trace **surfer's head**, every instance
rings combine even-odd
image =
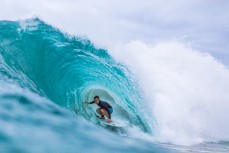
[[[94,102],[97,104],[99,104],[99,96],[95,96],[94,98]]]

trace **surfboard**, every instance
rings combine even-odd
[[[113,121],[109,123],[107,123],[105,119],[100,119],[100,121],[101,125],[113,127],[117,127],[122,128],[130,126],[127,124],[121,123],[114,121]]]

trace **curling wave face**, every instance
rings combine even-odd
[[[128,69],[120,63],[116,63],[112,57],[108,54],[106,50],[95,48],[93,44],[87,39],[80,37],[73,37],[63,33],[56,29],[46,24],[37,18],[28,20],[16,22],[4,21],[1,22],[0,32],[1,40],[1,51],[2,65],[6,65],[1,75],[7,76],[15,81],[17,80],[20,86],[25,86],[43,96],[62,106],[74,111],[79,115],[88,120],[93,116],[91,108],[85,107],[83,103],[85,101],[90,101],[94,95],[99,95],[103,99],[109,101],[116,109],[113,116],[119,118],[123,116],[131,125],[139,127],[143,131],[150,133],[152,133],[152,129],[147,122],[140,110],[142,105],[141,94],[137,87],[137,86]]]

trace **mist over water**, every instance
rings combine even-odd
[[[193,49],[189,46],[176,41],[162,42],[154,45],[146,44],[140,41],[132,41],[130,43],[114,47],[110,53],[118,60],[126,64],[135,75],[139,83],[144,95],[144,101],[150,109],[157,123],[157,127],[155,133],[154,138],[159,141],[186,145],[201,143],[206,141],[215,142],[222,140],[229,140],[229,120],[227,116],[229,115],[229,69],[209,54],[200,52]]]

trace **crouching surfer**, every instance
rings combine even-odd
[[[99,99],[99,96],[95,96],[93,101],[91,102],[86,102],[84,103],[91,104],[95,103],[100,107],[96,109],[96,112],[100,115],[99,119],[105,119],[104,115],[108,118],[107,121],[108,123],[112,122],[111,117],[111,113],[112,115],[113,110],[112,106],[108,103]]]

